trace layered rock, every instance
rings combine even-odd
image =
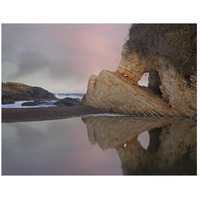
[[[127,57],[127,49],[125,44],[122,54],[122,58],[117,71],[122,74],[125,72],[126,73],[137,82],[145,72],[157,71],[159,75],[161,82],[160,89],[162,93],[162,97],[167,100],[172,108],[180,113],[179,115],[185,115],[191,117],[196,116],[197,86],[197,79],[196,75],[191,76],[190,81],[190,85],[181,74],[177,72],[174,66],[165,58],[159,56],[153,60],[148,58],[148,56],[141,58],[137,53],[133,53]]]
[[[197,129],[195,120],[185,119],[184,120],[178,119],[162,119],[164,118],[157,119],[147,118],[115,117],[91,117],[82,119],[87,126],[89,140],[93,144],[97,144],[104,150],[112,148],[116,149],[120,158],[123,174],[189,174],[196,174],[197,162],[196,147],[196,133]],[[147,131],[148,131],[149,137],[149,143],[147,149],[144,149],[138,140],[140,134]]]
[[[109,112],[122,113],[140,116],[158,116],[173,117],[171,116],[196,118],[197,84],[196,75],[191,75],[189,84],[181,74],[177,72],[173,65],[165,58],[158,56],[155,60],[147,56],[141,56],[135,52],[128,54],[126,45],[124,45],[121,61],[116,72],[112,72],[105,70],[101,71],[98,76],[91,76],[88,83],[87,93],[82,100],[83,104],[90,105],[99,108],[103,108]],[[145,88],[138,85],[138,82],[146,71],[150,73],[149,84],[149,88]],[[152,76],[159,75],[159,79],[155,80]],[[160,91],[154,92],[159,89],[160,87]]]
[[[12,82],[8,82],[6,83],[2,83],[2,103],[5,104],[11,102],[22,100],[33,100],[37,99],[48,100],[55,100],[57,99],[53,94],[42,88],[38,87],[34,87],[26,85],[21,83]]]

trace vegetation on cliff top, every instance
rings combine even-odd
[[[162,56],[167,58],[171,62],[178,72],[184,76],[186,80],[189,80],[190,75],[196,74],[197,62],[197,24],[133,24],[130,29],[129,36],[127,43],[128,50],[128,54],[135,51],[143,56],[146,55],[154,57],[157,56]]]

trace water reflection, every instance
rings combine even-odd
[[[2,174],[7,175],[116,175],[125,174],[123,175],[138,174],[142,175],[151,174],[196,174],[196,122],[191,120],[159,119],[139,119],[128,117],[108,117],[94,117],[59,120],[36,122],[11,123],[9,124],[3,123],[2,128]]]
[[[140,144],[143,148],[143,149],[147,150],[147,149],[149,145],[150,139],[149,133],[150,132],[146,131],[142,133],[138,136],[137,141],[141,143]]]
[[[113,148],[117,150],[121,161],[121,165],[124,175],[132,174],[145,175],[165,175],[169,174],[171,175],[175,174],[179,175],[183,174],[194,175],[196,174],[196,122],[191,120],[159,119],[136,119],[128,117],[93,117],[82,119],[87,126],[89,139],[92,144],[97,143],[102,150]],[[148,130],[149,137],[149,142],[148,147],[144,148],[144,142],[148,143],[148,141],[142,141],[142,145],[138,140],[138,136],[141,140],[141,133],[147,132]],[[145,140],[148,140],[147,135]]]
[[[79,117],[74,119],[58,120],[38,122],[30,122],[2,124],[2,174],[7,175],[113,175],[123,174],[120,166],[120,159],[115,149],[109,149],[104,152],[100,149],[98,145],[91,145],[88,140],[86,127]]]

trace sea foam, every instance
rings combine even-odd
[[[59,99],[63,99],[67,97],[71,98],[75,98],[82,99],[85,94],[83,93],[54,93],[54,96]]]
[[[27,102],[33,102],[33,100],[26,100],[24,101],[15,101],[15,103],[11,104],[4,104],[3,103],[2,108],[33,108],[50,107],[54,107],[57,105],[52,105],[57,101],[55,100],[47,101],[43,104],[38,105],[34,106],[22,106],[22,103]],[[75,99],[79,99],[81,100],[85,94],[83,93],[54,93],[54,96],[59,99],[63,99],[67,97]]]

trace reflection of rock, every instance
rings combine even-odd
[[[83,120],[87,126],[89,139],[92,144],[97,143],[102,149],[115,148],[119,155],[121,162],[122,169],[124,174],[196,174],[196,122],[191,120],[153,119],[138,119],[126,117],[91,117],[89,118],[84,118]],[[137,139],[139,134],[147,130],[149,131],[150,139],[150,143],[147,150],[143,149]]]
[[[10,101],[27,100],[41,99],[46,100],[53,100],[57,99],[53,94],[42,88],[38,87],[34,87],[19,83],[12,82],[8,82],[6,83],[2,83],[2,103],[5,103]]]
[[[89,139],[91,143],[93,143],[97,142],[102,149],[113,148],[114,148],[119,145],[124,143],[134,137],[135,139],[141,132],[152,130],[152,129],[157,127],[158,128],[169,124],[174,121],[172,120],[160,119],[144,119],[140,118],[122,117],[91,117],[87,118],[82,118],[85,123],[87,126]]]
[[[150,143],[148,147],[148,150],[153,152],[157,152],[159,148],[161,140],[160,142],[160,135],[162,130],[162,126],[161,128],[154,128],[153,130],[149,131],[150,139]]]

